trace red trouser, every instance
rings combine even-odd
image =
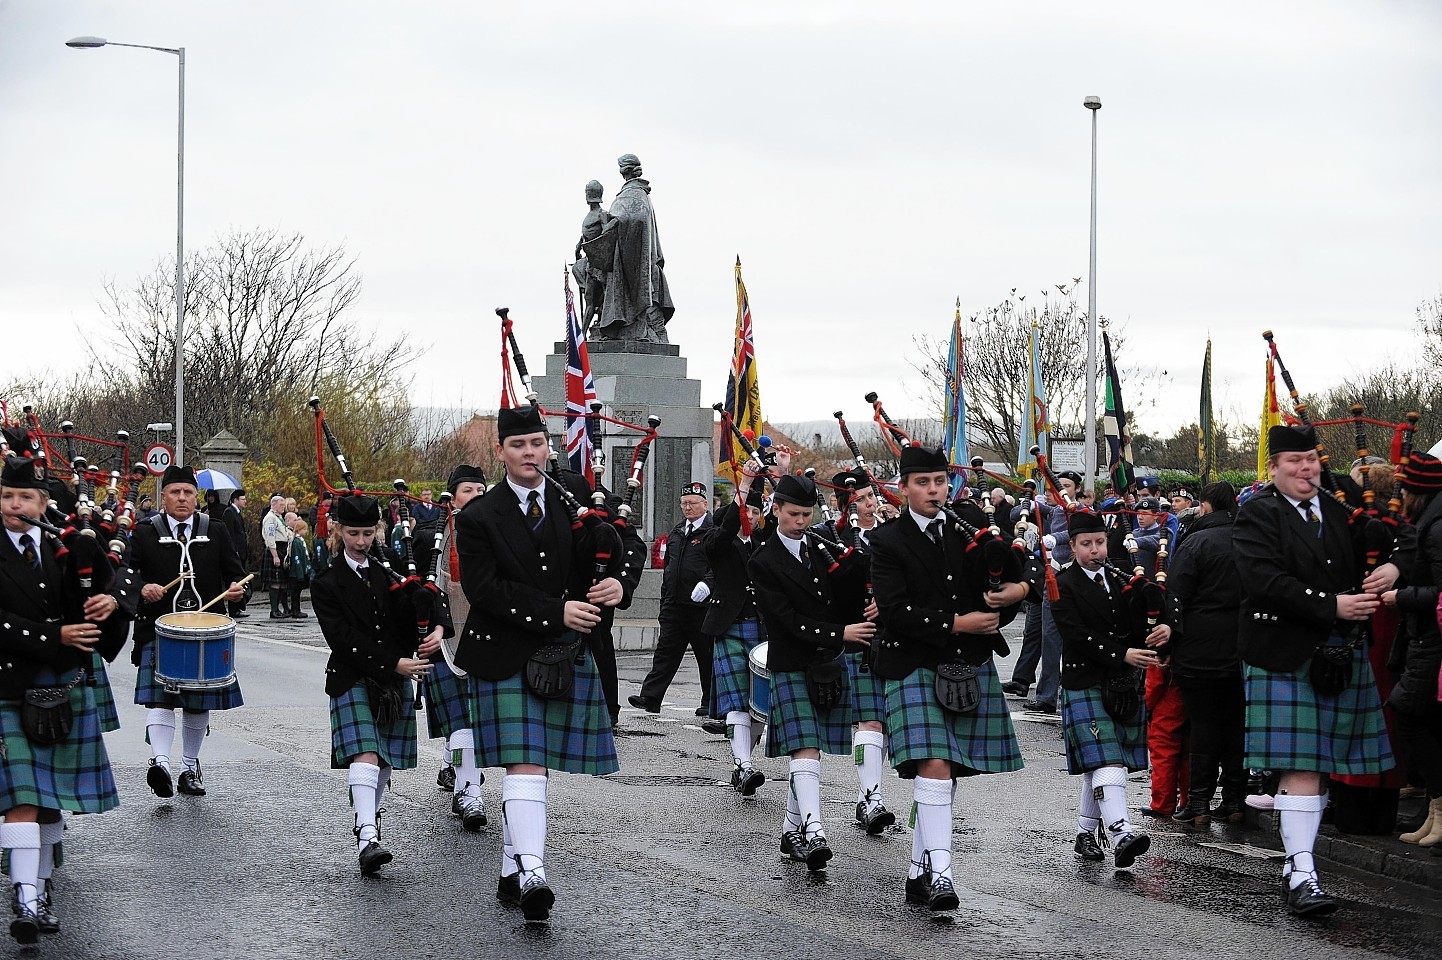
[[[1185,803],[1189,788],[1189,779],[1185,713],[1181,690],[1174,684],[1168,670],[1154,668],[1146,670],[1145,697],[1147,712],[1147,740],[1151,770],[1151,809],[1169,816]]]

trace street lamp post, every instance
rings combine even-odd
[[[1097,303],[1096,285],[1097,211],[1097,114],[1102,105],[1099,97],[1089,96],[1084,99],[1084,105],[1091,113],[1092,124],[1091,139],[1090,243],[1088,286],[1088,320],[1085,441],[1085,460],[1086,482],[1089,489],[1095,484],[1097,476],[1096,399]]]
[[[172,54],[178,56],[179,87],[178,108],[176,270],[174,289],[175,329],[175,463],[180,466],[185,462],[184,439],[184,357],[183,344],[185,287],[184,264],[184,160],[185,130],[185,49],[120,43],[93,36],[81,36],[66,42],[66,46],[79,49],[89,49],[110,46],[150,50]]]

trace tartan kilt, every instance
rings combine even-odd
[[[141,706],[198,711],[211,711],[228,710],[242,706],[244,702],[238,680],[221,689],[203,691],[170,693],[155,679],[154,664],[156,649],[156,641],[151,641],[142,648],[141,659],[137,673],[134,703]]]
[[[379,754],[382,765],[397,769],[411,769],[417,765],[417,737],[412,682],[406,681],[401,685],[402,699],[398,719],[382,728],[374,720],[365,683],[358,683],[338,697],[330,698],[330,721],[332,737],[332,768],[347,768],[357,755],[370,752]]]
[[[19,805],[30,805],[49,810],[66,810],[76,813],[101,813],[119,806],[119,800],[95,705],[94,688],[88,683],[79,683],[70,691],[70,702],[74,717],[71,734],[65,741],[49,746],[33,745],[24,734],[21,719],[22,701],[0,700],[0,738],[6,747],[0,757],[0,813]],[[54,681],[37,678],[37,682],[50,686]]]
[[[1252,768],[1279,771],[1310,771],[1348,775],[1379,774],[1395,766],[1375,679],[1365,650],[1358,648],[1353,653],[1353,683],[1336,697],[1321,697],[1310,683],[1310,659],[1295,672],[1276,672],[1244,664],[1244,677],[1247,702],[1245,720],[1245,764]]]
[[[288,552],[282,545],[278,545],[277,551],[282,561],[278,567],[272,564],[268,550],[262,547],[261,554],[256,580],[257,589],[263,591],[273,587],[280,587],[289,583],[289,561]]]
[[[843,673],[842,678],[847,687],[838,705],[825,714],[818,714],[811,701],[806,687],[804,671],[784,671],[772,674],[772,695],[767,724],[766,757],[781,757],[802,749],[818,749],[824,753],[843,755],[850,753],[852,716],[849,678]]]
[[[976,669],[982,698],[976,712],[958,715],[945,710],[935,698],[935,670],[921,666],[901,680],[885,680],[886,726],[892,762],[901,777],[914,779],[918,762],[932,758],[950,761],[954,777],[1017,771],[1024,763],[993,662],[989,660]]]
[[[860,668],[867,654],[860,652],[845,655],[851,685],[853,716],[853,722],[871,721],[884,723],[886,718],[886,708],[885,681],[869,669],[863,672]]]
[[[470,726],[469,710],[468,677],[462,677],[455,674],[443,658],[436,658],[431,671],[422,682],[421,695],[426,707],[428,739],[447,738],[455,731]]]
[[[92,663],[88,672],[87,683],[91,686],[102,733],[118,730],[120,726],[114,693],[110,683],[104,660],[99,653],[92,653]]]
[[[1135,721],[1124,723],[1114,720],[1104,707],[1101,687],[1089,687],[1081,690],[1061,689],[1061,710],[1069,774],[1076,775],[1106,766],[1123,766],[1133,773],[1148,767],[1146,735],[1146,707],[1141,705]]]
[[[714,646],[712,715],[723,720],[728,712],[745,712],[749,709],[750,687],[750,669],[748,657],[751,651],[767,638],[764,627],[759,618],[748,618],[735,621],[721,637],[717,638]]]
[[[574,666],[574,683],[569,697],[553,700],[539,698],[526,687],[521,673],[501,681],[487,681],[473,675],[470,679],[470,716],[475,733],[477,766],[482,768],[520,764],[534,764],[564,772],[602,776],[619,771],[611,721],[592,654],[587,650],[582,664]]]

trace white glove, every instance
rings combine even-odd
[[[693,589],[690,595],[691,602],[704,602],[710,595],[711,591],[708,584],[703,581],[699,581]]]
[[[1046,549],[1049,552],[1054,550],[1056,546],[1056,539],[1053,535],[1047,534],[1042,538]]]

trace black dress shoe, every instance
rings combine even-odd
[[[1210,812],[1205,803],[1197,801],[1189,801],[1187,805],[1172,815],[1173,822],[1197,825],[1206,825],[1210,818]]]
[[[358,859],[362,874],[366,876],[375,876],[383,866],[391,862],[393,858],[390,852],[384,849],[377,840],[372,840],[359,852]]]
[[[833,853],[824,835],[818,834],[811,839],[804,841],[805,846],[802,858],[806,863],[809,871],[816,872],[825,870],[827,864],[833,857]]]
[[[170,772],[163,766],[158,764],[152,757],[147,774],[147,784],[158,797],[169,798],[174,795],[174,786]]]
[[[206,791],[202,784],[202,779],[198,765],[196,771],[186,770],[181,772],[178,781],[178,789],[180,793],[189,796],[206,796]]]
[[[46,878],[37,904],[36,915],[37,926],[42,934],[54,934],[60,931],[60,922],[57,916],[53,913],[52,904],[52,895],[53,889],[51,880]]]
[[[1014,680],[1002,684],[1001,688],[1004,693],[1011,696],[1022,698],[1026,697],[1031,686]]]
[[[243,611],[237,611],[231,614],[232,619],[244,619],[249,617],[250,615]]]
[[[1161,820],[1172,817],[1173,813],[1156,809],[1149,807],[1143,807],[1140,812],[1142,817]]]
[[[720,736],[725,736],[727,732],[727,723],[723,720],[707,719],[700,725],[703,731],[709,734]]]
[[[520,890],[519,873],[514,873],[507,876],[501,876],[498,881],[497,890],[497,899],[507,903],[518,903],[520,898]]]
[[[764,775],[750,767],[734,766],[731,781],[733,789],[742,796],[749,797],[754,795],[759,788],[765,781]]]
[[[936,912],[956,909],[959,905],[959,899],[950,880],[942,876],[935,876],[931,882],[927,904],[929,909]]]
[[[859,801],[856,805],[856,819],[868,835],[876,836],[880,834],[888,827],[896,822],[895,814],[879,803],[869,804]]]
[[[1309,878],[1296,887],[1290,888],[1287,894],[1287,907],[1294,916],[1310,916],[1319,917],[1328,915],[1336,911],[1341,905],[1339,901],[1322,890],[1315,878]]]
[[[1217,806],[1210,811],[1210,817],[1222,822],[1235,823],[1241,823],[1245,816],[1245,806],[1242,801],[1224,798]]]
[[[293,619],[308,619],[308,614],[302,611],[299,610],[292,612],[291,617]]]
[[[921,905],[929,905],[931,890],[931,874],[927,872],[913,878],[908,878],[905,883],[905,896],[906,902]]]
[[[547,883],[538,877],[534,876],[520,887],[519,902],[525,920],[532,922],[543,921],[549,918],[551,908],[555,902],[555,895]]]
[[[10,933],[13,939],[20,944],[27,945],[36,943],[38,939],[39,927],[38,917],[35,911],[22,903],[20,895],[20,884],[13,884],[12,889],[12,911],[15,916],[10,925]]]
[[[1040,700],[1034,699],[1024,701],[1023,706],[1026,710],[1039,713],[1050,714],[1056,714],[1057,709],[1055,704]]]
[[[710,707],[704,704],[695,709],[695,715],[699,717],[705,717],[709,715],[710,711]]]
[[[436,779],[437,787],[444,792],[454,792],[456,781],[456,772],[454,766],[446,765],[439,769]]]
[[[650,713],[655,714],[659,713],[661,708],[661,703],[654,699],[637,695],[632,695],[628,697],[628,703],[632,706]]]
[[[1115,867],[1124,869],[1131,867],[1137,857],[1143,854],[1149,849],[1150,839],[1147,834],[1127,833],[1116,841],[1113,852]]]
[[[479,803],[471,805],[463,804],[460,815],[463,828],[469,832],[476,832],[488,824],[488,819]]]
[[[782,834],[780,845],[781,853],[794,862],[805,862],[806,839],[800,831],[787,831]]]
[[[1089,832],[1077,833],[1074,849],[1077,856],[1086,861],[1099,862],[1105,860],[1105,854],[1098,843],[1093,833]]]

